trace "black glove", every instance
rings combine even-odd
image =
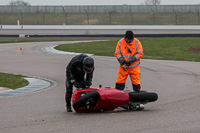
[[[129,66],[132,64],[127,60],[126,61],[126,65]]]
[[[74,79],[71,79],[70,82],[71,83],[73,84],[75,81]]]
[[[76,88],[82,88],[82,85],[76,81],[73,83]]]
[[[136,55],[132,55],[129,59],[126,60],[126,63],[129,67],[130,65],[130,64],[138,60],[137,59],[135,56]]]
[[[120,65],[124,65],[125,63],[125,61],[123,57],[119,57],[121,58],[118,58],[118,63],[119,61]]]
[[[85,85],[89,88],[92,84],[90,81],[86,81]]]

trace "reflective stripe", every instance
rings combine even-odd
[[[137,51],[137,53],[143,53],[142,49],[141,51]]]
[[[138,40],[137,38],[136,43],[135,54],[137,52],[138,44]]]
[[[121,51],[117,50],[114,52],[121,53]]]
[[[120,57],[124,58],[122,56],[118,56],[117,59],[122,58]]]
[[[120,54],[122,50],[122,39],[120,39],[121,45],[120,50]]]
[[[131,57],[133,55],[124,55],[124,54],[121,56],[126,57]]]
[[[135,56],[138,61],[139,59],[137,55],[136,54]]]
[[[138,63],[134,65],[129,66],[128,68],[130,68],[138,66],[140,63],[141,62]]]

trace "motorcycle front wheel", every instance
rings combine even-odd
[[[79,109],[80,107],[84,107],[88,108],[94,106],[95,106],[98,101],[100,96],[99,97],[99,93],[95,90],[91,91],[87,93],[83,96],[81,96],[78,100],[73,103],[73,108],[75,109]]]

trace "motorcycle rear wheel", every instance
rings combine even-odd
[[[136,92],[138,93],[133,92],[129,92],[129,101],[133,102],[134,103],[141,102],[139,103],[153,102],[157,100],[158,99],[158,95],[156,93],[152,92]]]

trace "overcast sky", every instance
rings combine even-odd
[[[145,0],[24,0],[22,1],[27,2],[32,5],[120,5],[124,4],[131,5],[141,5],[142,2],[143,4]],[[179,5],[196,4],[200,4],[200,0],[161,0],[161,5]],[[11,0],[0,0],[0,5],[8,5]],[[13,0],[15,1],[17,0]]]

